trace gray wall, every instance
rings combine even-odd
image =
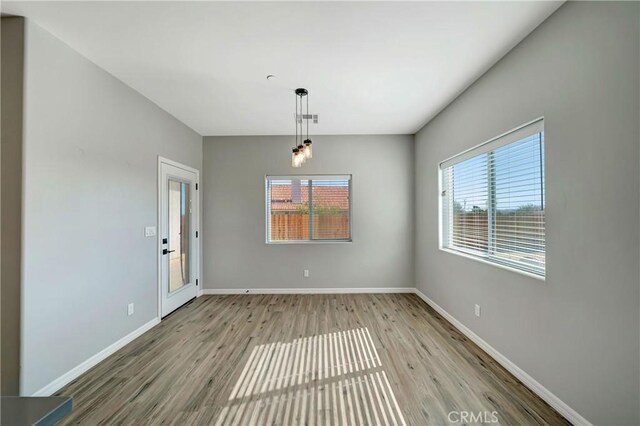
[[[225,137],[206,137],[204,144],[204,229],[204,289],[297,288],[414,287],[413,242],[413,136],[373,136],[314,136],[314,158],[300,169],[290,168],[291,136]],[[352,174],[352,243],[276,245],[265,245],[265,174],[315,174]],[[303,278],[303,269],[310,269],[310,278]]]
[[[567,3],[416,135],[416,247],[417,287],[424,293],[590,421],[599,424],[639,424],[640,347],[639,204],[639,120],[640,116],[639,55],[639,3]],[[547,247],[547,278],[544,282],[438,250],[438,162],[538,116],[545,116]],[[474,303],[482,305],[482,319],[474,318]]]
[[[157,316],[157,263],[156,238],[144,238],[144,226],[157,224],[157,156],[161,155],[199,169],[202,164],[202,138],[145,98],[31,22],[27,21],[26,53],[25,131],[24,246],[21,393],[31,394]],[[135,315],[127,316],[128,302],[135,302]]]
[[[22,140],[24,39],[24,19],[17,17],[3,18],[1,20],[2,31],[1,66],[1,180],[1,234],[2,238],[1,269],[1,355],[1,395],[17,395],[19,387],[20,309],[21,224],[22,182]]]

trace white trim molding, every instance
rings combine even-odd
[[[513,375],[532,391],[552,407],[574,425],[589,426],[593,426],[590,422],[519,367],[485,341],[419,290],[415,288],[414,293],[430,306],[462,333],[472,341]]]
[[[161,322],[158,317],[153,319],[91,357],[61,376],[51,382],[31,395],[32,396],[50,396],[75,379],[123,347]]]
[[[402,287],[394,288],[389,288],[256,288],[234,289],[208,289],[206,288],[202,290],[204,295],[224,295],[247,294],[361,294],[366,293],[370,294],[379,293],[415,293],[414,287]]]

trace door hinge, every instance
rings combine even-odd
[[[196,238],[200,237],[199,236],[199,232],[197,230],[196,232]]]
[[[196,286],[200,285],[197,283],[199,282],[197,278],[196,281]]]
[[[195,189],[198,190],[199,186],[197,182],[195,185]]]

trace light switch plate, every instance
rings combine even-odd
[[[145,237],[151,237],[156,236],[156,227],[154,226],[148,226],[146,227],[145,228]]]

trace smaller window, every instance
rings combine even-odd
[[[536,275],[545,277],[545,208],[544,135],[543,120],[540,119],[456,156],[441,163],[441,248],[454,252]]]
[[[351,242],[351,175],[330,176],[324,175],[307,175],[305,176],[266,176],[265,182],[266,194],[266,217],[267,243],[308,242]]]

